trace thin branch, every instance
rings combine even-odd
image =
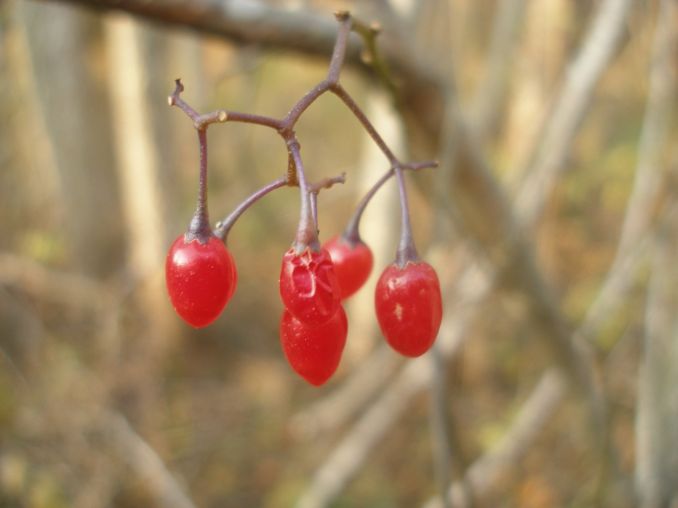
[[[366,116],[352,98],[340,84],[332,86],[331,91],[344,102],[349,109],[359,121],[366,131],[388,160],[392,167],[402,167],[402,165]]]

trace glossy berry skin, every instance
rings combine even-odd
[[[195,328],[207,326],[217,318],[234,293],[237,282],[237,273],[234,260],[222,241],[211,235],[205,244],[195,239],[186,242],[185,235],[180,235],[170,247],[166,260],[166,284],[170,299],[177,313],[187,322]]]
[[[280,293],[283,304],[295,318],[308,325],[319,325],[324,323],[334,316],[340,306],[340,292],[333,264],[327,251],[323,249],[316,251],[308,248],[298,255],[292,247],[283,257],[280,278]]]
[[[307,325],[298,320],[287,309],[283,313],[280,324],[280,338],[283,351],[292,368],[309,383],[315,386],[319,386],[323,384],[331,377],[338,367],[346,340],[348,327],[346,315],[341,305],[334,315],[327,321],[321,325]]]
[[[340,289],[340,295],[342,300],[348,298],[364,285],[371,272],[373,264],[373,256],[371,250],[364,242],[360,241],[354,243],[347,240],[340,236],[336,236],[329,240],[324,247],[329,253],[333,263]]]
[[[442,301],[439,282],[435,270],[426,262],[409,262],[401,268],[395,264],[389,265],[382,274],[377,284],[375,292],[375,305],[377,318],[383,334],[389,344],[398,352],[409,357],[416,357],[425,353],[432,345],[437,335],[442,317]]]

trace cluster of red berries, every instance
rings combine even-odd
[[[442,301],[438,278],[433,268],[418,258],[412,237],[403,171],[436,166],[435,162],[402,164],[389,149],[357,105],[339,83],[339,74],[352,21],[346,12],[337,15],[341,24],[328,77],[302,98],[283,119],[221,110],[201,116],[179,97],[184,88],[178,79],[169,103],[181,109],[192,119],[198,133],[200,148],[200,163],[198,205],[187,232],[176,239],[170,248],[166,261],[166,279],[169,296],[176,311],[186,322],[197,328],[207,326],[219,316],[235,292],[237,273],[233,258],[226,246],[226,238],[233,224],[248,207],[269,192],[283,186],[298,186],[301,194],[301,209],[299,226],[293,245],[283,256],[279,284],[284,311],[280,323],[280,338],[283,351],[292,368],[307,381],[315,386],[324,384],[337,369],[346,341],[348,325],[342,302],[362,287],[369,276],[373,265],[372,252],[359,236],[359,222],[366,205],[381,186],[393,176],[397,177],[401,203],[401,237],[395,261],[384,270],[377,284],[375,294],[375,310],[382,333],[393,349],[406,356],[417,357],[429,350],[435,339],[442,319]],[[324,92],[333,92],[349,107],[390,161],[391,167],[362,200],[343,235],[334,238],[321,247],[318,240],[317,197],[319,189],[344,179],[327,179],[323,185],[310,186],[306,181],[299,145],[293,127],[305,109]],[[209,222],[207,208],[207,125],[230,120],[252,123],[275,129],[286,142],[290,163],[287,176],[277,180],[252,194],[212,231]]]
[[[280,338],[283,350],[290,364],[297,373],[313,385],[321,385],[329,379],[338,367],[347,337],[348,325],[342,301],[352,295],[365,283],[372,269],[373,257],[370,248],[361,241],[354,243],[342,236],[333,238],[318,250],[307,248],[298,254],[293,247],[283,255],[280,277],[280,295],[285,307],[280,324]],[[436,273],[428,263],[418,261],[399,266],[394,262],[384,270],[376,286],[375,307],[379,324],[388,343],[401,354],[412,357],[420,356],[430,348],[437,334],[442,315],[440,287]],[[233,295],[237,281],[237,273],[232,256],[221,240],[211,233],[205,243],[187,233],[178,237],[170,248],[166,263],[166,277],[169,296],[178,314],[193,327],[204,327],[216,319]]]

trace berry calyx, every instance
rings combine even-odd
[[[234,293],[237,282],[237,273],[233,257],[223,243],[213,235],[203,242],[196,238],[191,239],[188,235],[180,235],[170,247],[165,264],[167,289],[171,301],[177,313],[188,323],[194,327],[199,328],[206,326],[217,318]]]
[[[345,344],[348,328],[346,315],[343,307],[339,306],[334,315],[322,325],[308,325],[298,320],[286,309],[283,313],[280,324],[280,338],[283,351],[292,368],[309,383],[315,386],[319,386],[325,383],[334,373],[338,367]]]
[[[409,357],[418,357],[430,349],[437,335],[442,320],[442,300],[439,282],[436,272],[427,262],[407,262],[402,268],[395,263],[388,266],[381,275],[375,290],[375,306],[377,318],[383,334],[390,346],[398,352]]]
[[[328,251],[333,263],[340,290],[340,296],[342,300],[348,298],[364,285],[370,274],[373,264],[373,256],[371,250],[362,240],[352,241],[342,236],[335,236],[322,246]]]
[[[332,261],[328,252],[324,249],[314,250],[309,247],[298,254],[294,248],[289,249],[283,256],[279,283],[281,299],[284,305],[296,319],[308,325],[319,325],[324,323],[334,316],[340,306],[340,290]]]

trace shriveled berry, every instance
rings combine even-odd
[[[298,255],[293,248],[286,252],[283,257],[280,276],[280,293],[283,304],[295,318],[308,325],[319,325],[329,320],[337,311],[340,305],[340,292],[333,264],[327,251],[323,249],[316,251],[308,248]]]
[[[360,241],[353,243],[340,236],[336,236],[329,240],[324,247],[329,253],[333,263],[340,289],[341,299],[346,299],[352,295],[363,286],[370,274],[373,264],[373,256],[371,250],[364,242]]]
[[[378,281],[375,292],[375,303],[376,313],[381,330],[388,343],[397,351],[405,356],[416,357],[425,353],[432,345],[437,335],[442,317],[442,300],[439,282],[435,270],[426,262],[409,262],[403,267],[393,264],[386,268]]]
[[[233,294],[237,283],[237,272],[232,256],[223,243],[214,236],[210,236],[205,244],[196,239],[186,241],[185,235],[180,235],[170,247],[166,260],[166,283],[169,296],[176,311],[186,322],[197,328],[206,326],[217,318]]]
[[[348,327],[346,315],[343,307],[339,306],[334,315],[322,325],[308,325],[298,320],[286,309],[283,313],[280,325],[280,340],[285,355],[292,368],[303,378],[312,385],[319,386],[323,384],[331,377],[338,367],[346,340]]]

